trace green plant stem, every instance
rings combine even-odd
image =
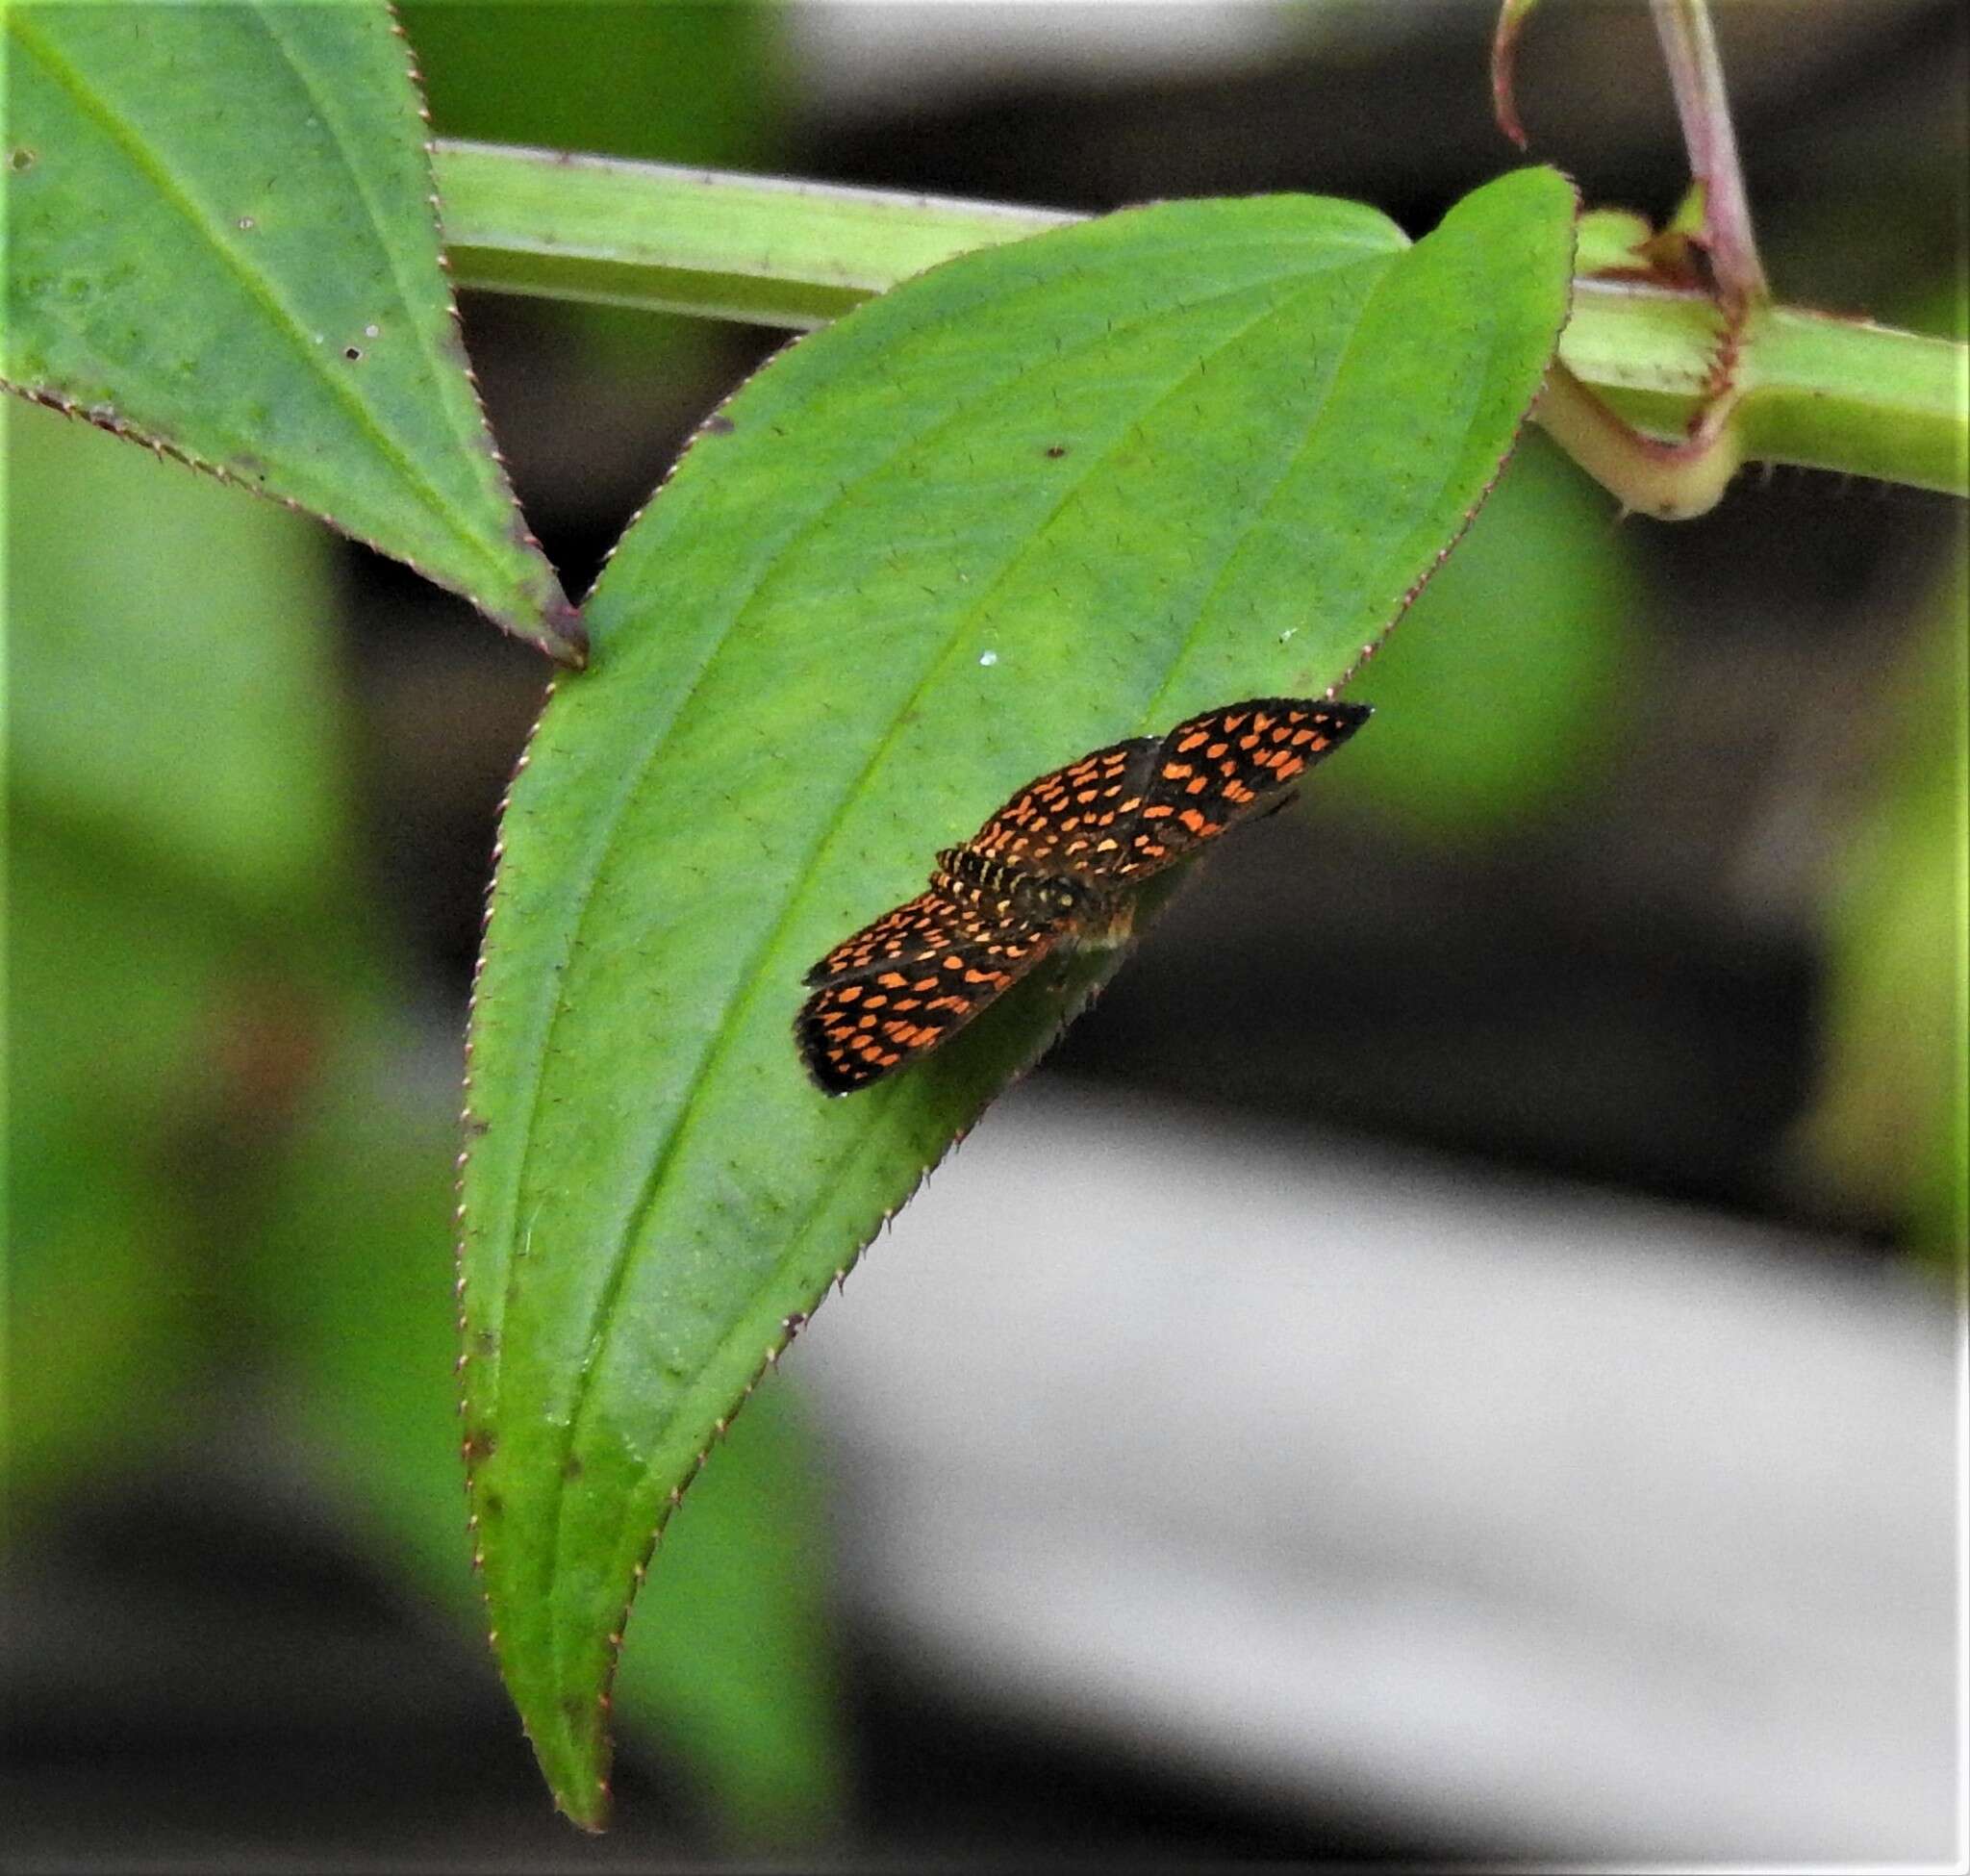
[[[441,139],[435,155],[450,261],[460,287],[687,312],[798,330],[814,328],[925,267],[973,248],[1019,239],[1076,218],[1054,212],[836,187]],[[1749,315],[1738,364],[1744,457],[1832,470],[1970,496],[1970,352],[1963,344],[1796,308],[1770,305]],[[1581,277],[1560,354],[1578,379],[1627,420],[1654,436],[1680,440],[1700,411],[1722,324],[1716,309],[1698,293]]]
[[[971,249],[1017,239],[1081,217],[1057,213],[505,146],[441,139],[434,147],[447,245],[460,286],[704,315],[805,331],[821,325],[913,273]]]

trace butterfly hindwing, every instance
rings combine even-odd
[[[814,987],[796,1023],[796,1043],[811,1078],[828,1094],[848,1094],[887,1076],[947,1039],[1004,993],[1049,951],[1061,934],[1024,920],[990,913],[977,902],[967,904],[937,887],[885,915],[831,951],[808,976]]]
[[[962,937],[968,922],[964,910],[942,892],[933,889],[890,910],[839,944],[810,969],[803,981],[818,985],[931,958],[947,950]]]

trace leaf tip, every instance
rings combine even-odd
[[[556,1786],[554,1793],[556,1807],[576,1828],[591,1836],[599,1836],[605,1832],[610,1821],[614,1794],[606,1772],[592,1772],[569,1787]],[[602,1743],[604,1763],[607,1757],[607,1741],[604,1734]]]
[[[596,1836],[607,1830],[614,1803],[610,1778],[612,1746],[608,1724],[610,1701],[606,1692],[574,1689],[538,1703],[520,1701],[522,1725],[557,1811],[580,1831]]]
[[[590,639],[578,607],[557,595],[543,610],[541,625],[534,641],[556,662],[570,670],[585,670],[589,660]]]

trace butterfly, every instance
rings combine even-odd
[[[828,1095],[846,1095],[880,1080],[948,1039],[1060,946],[1118,946],[1130,933],[1136,887],[1257,809],[1282,806],[1303,773],[1351,736],[1372,713],[1366,704],[1262,697],[1219,708],[1188,720],[1162,736],[1131,739],[1092,752],[1027,784],[993,814],[968,843],[939,852],[925,892],[887,912],[833,948],[805,976],[810,994],[796,1023],[796,1045],[811,1078]]]

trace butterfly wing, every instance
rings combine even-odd
[[[1372,713],[1366,705],[1287,698],[1260,698],[1219,708],[1182,723],[1158,744],[1144,783],[1142,801],[1124,832],[1123,851],[1110,870],[1117,878],[1137,879],[1162,870],[1250,813],[1286,802],[1291,789],[1309,768],[1349,738]]]
[[[990,903],[965,903],[937,887],[892,910],[827,954],[807,976],[814,989],[796,1021],[796,1046],[812,1080],[830,1096],[853,1092],[898,1070],[961,1028],[1033,968],[1056,943],[1061,931],[999,914]]]
[[[1152,737],[1134,739],[1097,750],[1026,785],[989,819],[967,846],[975,854],[1027,874],[1104,873],[1122,850],[1122,835],[1143,804],[1145,787],[1162,740]]]
[[[805,984],[816,985],[870,975],[885,969],[928,961],[952,948],[971,927],[967,910],[935,888],[890,910],[839,944],[806,972]]]
[[[985,823],[965,852],[1011,875],[1134,881],[1161,870],[1252,811],[1282,802],[1306,770],[1351,735],[1370,714],[1365,705],[1264,697],[1204,713],[1160,738],[1139,738],[1101,748],[1028,784]],[[1043,925],[1014,908],[1033,902],[973,877],[939,873],[929,891],[891,910],[836,947],[806,975],[811,993],[796,1023],[796,1045],[810,1077],[829,1095],[847,1094],[882,1078],[947,1040],[1030,971],[1070,930],[1070,922]]]

